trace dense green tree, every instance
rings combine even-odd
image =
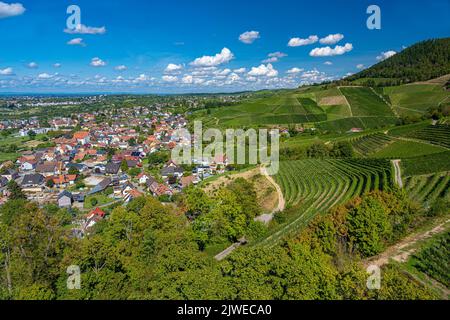
[[[126,160],[122,160],[121,165],[120,167],[122,172],[125,173],[129,170],[129,167]]]
[[[34,139],[36,136],[37,135],[35,131],[31,130],[30,129],[27,133],[28,137],[29,135],[30,140]]]
[[[10,194],[9,195],[9,199],[12,200],[22,199],[26,199],[26,195],[23,192],[19,185],[14,180],[10,180],[7,185],[7,189]]]
[[[80,174],[79,170],[75,167],[71,166],[68,171],[68,174],[73,175],[78,175]]]
[[[372,256],[381,252],[384,248],[385,244],[384,240],[390,236],[392,232],[392,227],[389,221],[388,215],[381,202],[371,197],[368,197],[363,199],[360,205],[350,210],[347,218],[348,220],[348,231],[351,242],[359,252],[365,256]]]

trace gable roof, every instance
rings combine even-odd
[[[88,193],[89,195],[92,194],[100,192],[106,189],[111,183],[111,179],[110,178],[106,178],[103,180],[98,184]]]
[[[74,133],[73,138],[79,140],[77,139],[82,139],[86,138],[89,134],[89,132],[85,131],[81,131]]]
[[[38,185],[43,184],[43,183],[45,179],[43,175],[39,174],[28,174],[23,177],[23,179],[21,185]]]
[[[98,216],[103,218],[106,214],[103,210],[97,207],[95,209],[89,212],[88,216],[95,215],[93,216]]]
[[[111,173],[116,174],[120,170],[121,164],[122,163],[116,162],[110,162],[106,164],[105,169],[106,173]]]
[[[55,162],[43,162],[45,163],[41,163],[37,164],[36,168],[36,172],[39,172],[52,173],[56,170],[57,166],[57,163]]]
[[[59,200],[60,199],[63,197],[66,197],[64,196],[68,197],[73,200],[73,196],[72,193],[68,192],[70,191],[65,190],[63,191],[59,194],[57,199]]]

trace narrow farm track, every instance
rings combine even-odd
[[[274,210],[270,213],[264,214],[259,216],[255,218],[255,221],[259,221],[264,223],[267,224],[273,219],[273,215],[277,212],[282,212],[285,208],[285,200],[282,191],[280,187],[275,181],[268,173],[266,167],[262,166],[260,168],[261,174],[267,178],[269,182],[273,185],[276,190],[278,196],[278,200],[277,207],[273,209]]]
[[[384,95],[381,95],[375,91],[371,86],[370,88],[374,94],[375,94],[389,106],[396,117],[399,117],[400,116],[395,109],[391,103],[386,100],[383,96]]]
[[[350,117],[353,117],[353,114],[352,109],[348,100],[344,94],[342,92],[340,88],[342,87],[338,87],[338,89],[341,94],[344,98],[349,109],[350,113]]]
[[[285,200],[282,191],[280,187],[275,181],[268,173],[266,167],[261,167],[261,172],[269,181],[275,188],[277,192],[278,196],[278,204],[276,209],[274,209],[273,213],[278,212],[276,211],[280,212],[284,210],[285,208]]]
[[[397,159],[392,161],[394,168],[395,172],[396,184],[400,187],[398,188],[403,188],[403,183],[401,174],[400,163],[401,160]]]
[[[409,236],[405,238],[398,243],[390,247],[381,254],[377,256],[368,259],[364,261],[365,266],[372,265],[376,265],[380,267],[389,263],[390,260],[393,260],[397,262],[406,262],[411,255],[415,253],[418,248],[414,245],[421,241],[425,240],[435,235],[443,232],[448,229],[446,227],[450,222],[450,220],[446,220],[445,222],[441,222],[440,224],[432,226],[426,230]]]

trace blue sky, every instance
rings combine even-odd
[[[249,90],[267,88],[294,87],[300,84],[335,79],[369,66],[415,42],[431,38],[449,37],[450,33],[450,0],[420,1],[364,1],[360,0],[324,1],[250,1],[160,1],[118,0],[114,1],[16,0],[0,0],[0,31],[1,37],[0,64],[0,92],[128,92],[151,93],[216,92]],[[80,6],[82,28],[75,33],[66,31],[67,7],[73,4]],[[366,26],[367,6],[377,4],[381,10],[381,30],[369,30]]]

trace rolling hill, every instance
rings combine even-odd
[[[231,127],[288,126],[294,124],[300,124],[306,127],[315,127],[323,131],[340,133],[348,131],[352,128],[375,129],[393,126],[403,117],[421,118],[427,114],[431,108],[437,108],[450,103],[450,93],[446,88],[450,75],[450,38],[423,41],[371,67],[345,79],[326,84],[301,87],[297,89],[273,91],[265,95],[255,95],[237,105],[220,107],[194,112],[194,118],[202,120],[205,127]],[[421,82],[409,83],[413,81]]]
[[[356,74],[346,78],[346,80],[351,81],[364,78],[375,78],[394,79],[398,80],[402,83],[408,83],[433,79],[450,73],[450,38],[444,38],[429,40],[417,43],[407,48],[395,55],[371,67]]]

